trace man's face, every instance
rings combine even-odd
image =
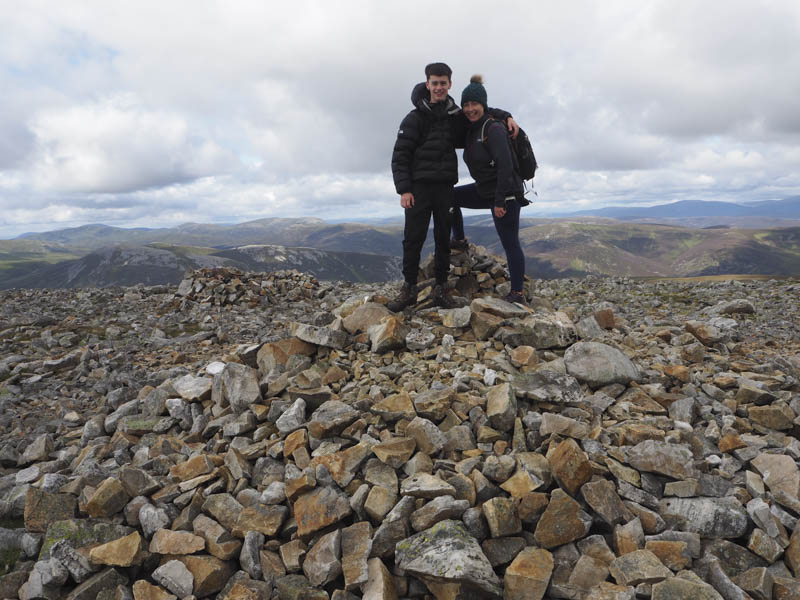
[[[431,101],[433,103],[444,101],[446,99],[452,84],[449,77],[444,75],[431,75],[426,82],[426,86],[430,93]]]

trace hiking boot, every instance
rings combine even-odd
[[[458,304],[453,300],[451,296],[447,294],[443,284],[437,284],[434,288],[432,297],[434,305],[447,309],[457,308]]]
[[[410,306],[416,304],[417,300],[417,286],[404,283],[397,296],[386,305],[389,310],[393,312],[399,312]]]
[[[450,250],[458,250],[463,251],[467,250],[469,246],[469,242],[467,238],[465,238],[462,240],[458,240],[454,238],[450,240]]]
[[[526,301],[524,296],[522,292],[516,291],[512,291],[503,298],[507,302],[514,304],[515,303],[519,304],[526,305]]]

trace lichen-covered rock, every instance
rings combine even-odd
[[[435,584],[460,584],[473,589],[487,598],[502,598],[501,583],[481,549],[477,541],[468,532],[461,521],[448,520],[438,523],[429,529],[414,535],[397,544],[395,552],[395,563],[405,571]]]

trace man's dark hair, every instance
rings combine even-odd
[[[425,69],[426,80],[433,76],[445,76],[449,78],[447,79],[452,79],[452,70],[447,64],[440,62],[431,63],[426,66]]]

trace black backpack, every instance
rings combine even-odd
[[[511,150],[513,165],[514,169],[523,180],[530,180],[534,178],[538,166],[529,137],[521,127],[515,140],[509,135],[509,143]],[[496,120],[491,118],[485,121],[481,130],[481,141],[485,144],[485,131],[487,124]]]

